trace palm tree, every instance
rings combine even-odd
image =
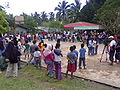
[[[35,15],[30,15],[34,17],[32,18],[34,18],[38,25],[38,26],[41,25],[42,21],[41,20],[40,13],[39,15],[36,11],[34,14]]]
[[[75,22],[80,20],[80,16],[81,4],[80,0],[75,0],[75,5],[74,3],[70,4],[72,5],[70,9],[69,9],[67,13],[68,13],[68,17],[70,21],[71,22]]]
[[[44,22],[48,21],[48,17],[46,12],[44,10],[42,13],[41,11],[41,16],[42,22]]]
[[[54,20],[54,16],[55,16],[53,12],[50,12],[49,15],[50,16],[49,20]]]
[[[55,9],[56,12],[57,10],[61,20],[65,20],[66,16],[66,13],[68,9],[68,8],[72,5],[67,3],[69,2],[63,1],[61,3],[60,1],[58,5]]]

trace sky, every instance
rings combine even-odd
[[[36,10],[39,14],[40,13],[43,11],[47,12],[45,13],[54,12],[54,8],[58,6],[56,5],[60,4],[58,3],[64,1],[62,0],[0,0],[0,5],[1,5],[5,7],[7,4],[8,1],[9,3],[9,8],[7,8],[5,9],[8,14],[10,13],[11,14],[16,15],[14,16],[22,14],[23,12],[30,15],[30,14],[35,12]],[[87,0],[80,0],[82,4],[82,6],[84,6],[86,1]],[[70,3],[68,4],[74,3],[74,0],[67,0],[66,1]]]

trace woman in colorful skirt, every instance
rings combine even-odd
[[[72,45],[70,48],[70,50],[71,52],[67,54],[68,63],[67,67],[66,76],[67,79],[68,73],[69,72],[71,72],[71,79],[73,79],[73,74],[76,70],[76,67],[75,62],[77,59],[77,57],[75,53],[73,53],[74,48],[73,47]]]
[[[43,54],[44,52],[45,62],[47,65],[48,74],[46,74],[50,77],[53,77],[53,65],[54,55],[52,51],[53,48],[52,45],[47,45],[47,49],[46,47],[44,51]]]

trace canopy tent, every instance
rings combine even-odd
[[[75,22],[77,23],[73,23],[64,25],[64,27],[68,28],[72,28],[80,30],[93,30],[104,29],[101,25],[89,23],[87,22]]]

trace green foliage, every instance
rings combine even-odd
[[[37,25],[37,23],[34,18],[33,16],[28,15],[24,13],[20,15],[23,16],[24,16],[24,25],[23,23],[24,26],[29,28],[30,29],[34,30]]]
[[[80,14],[81,4],[80,0],[75,0],[75,5],[74,3],[70,5],[72,5],[70,8],[70,10],[69,8],[67,12],[68,16],[67,14],[69,22],[76,22],[80,20]]]
[[[41,25],[45,27],[48,27],[49,25],[49,23],[47,22],[42,22],[42,24]]]
[[[67,4],[69,3],[63,0],[61,3],[60,1],[57,7],[55,7],[55,11],[58,11],[57,16],[58,20],[62,20],[62,21],[66,20],[67,16],[66,17],[68,8],[70,8],[71,4]]]
[[[93,19],[96,15],[98,9],[101,8],[101,7],[104,3],[106,0],[91,0],[88,2],[87,3],[81,10],[81,21],[92,22],[93,22]]]
[[[14,18],[13,14],[8,14],[10,15],[6,15],[6,19],[8,22],[10,27],[13,27],[14,25]]]
[[[52,12],[49,13],[50,18],[49,19],[50,21],[55,19],[55,14]]]
[[[42,22],[42,20],[40,16],[40,13],[39,15],[36,11],[33,15],[31,15],[35,20],[37,24],[37,26],[40,26]]]
[[[6,32],[9,28],[7,20],[5,18],[5,13],[2,11],[0,11],[0,33],[2,33]]]
[[[120,32],[120,0],[107,0],[103,6],[99,9],[97,14],[95,20],[99,22],[98,23],[102,24],[105,28],[107,31],[111,31],[112,33],[119,32]]]
[[[44,10],[42,13],[41,11],[41,16],[42,22],[44,22],[48,21],[48,16],[46,12]]]
[[[56,22],[54,19],[53,21],[49,21],[49,27],[54,28],[59,28],[59,29],[63,27],[63,25],[62,21],[60,21],[56,20]]]

